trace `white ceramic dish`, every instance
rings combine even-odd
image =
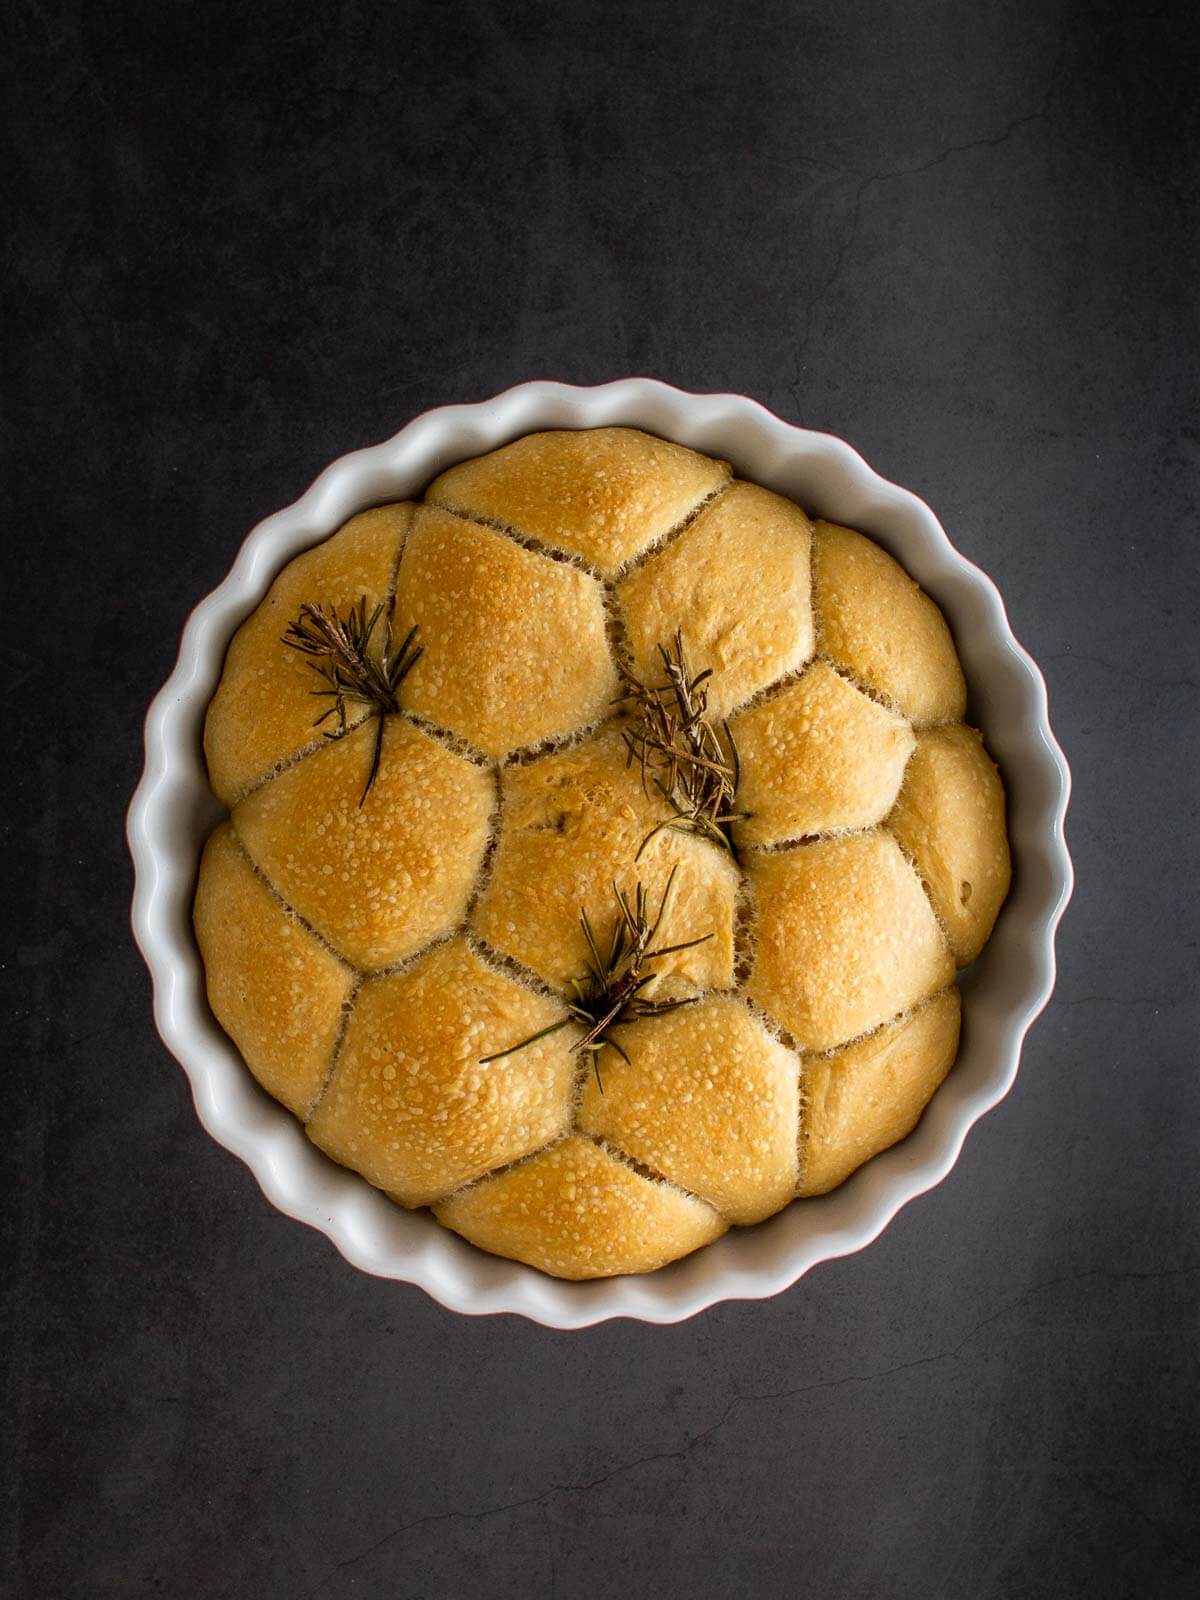
[[[252,530],[225,581],[194,610],[186,626],[177,665],[147,714],[145,771],[130,808],[127,830],[136,868],[133,930],[152,975],[157,1029],[190,1078],[199,1117],[212,1136],[244,1160],[276,1207],[324,1232],[349,1261],[369,1272],[416,1284],[448,1308],[471,1314],[515,1312],[552,1327],[575,1328],[621,1316],[659,1323],[677,1322],[721,1300],[770,1296],[791,1285],[816,1263],[857,1250],[875,1238],[903,1205],[940,1181],[953,1166],[970,1126],[1005,1095],[1015,1079],[1023,1037],[1053,991],[1055,930],[1072,890],[1072,871],[1063,832],[1070,771],[1049,727],[1044,680],[1009,628],[1002,600],[990,580],[955,550],[930,509],[914,495],[879,477],[845,442],[789,425],[747,398],[726,394],[695,395],[642,378],[591,388],[529,382],[481,404],[444,407],[417,418],[389,441],[336,460],[299,500]],[[959,1059],[913,1134],[823,1199],[806,1201],[652,1275],[579,1284],[550,1279],[531,1268],[485,1255],[421,1213],[407,1213],[314,1149],[293,1117],[259,1089],[207,1007],[203,971],[191,928],[191,905],[200,847],[221,810],[208,789],[201,744],[203,720],[231,635],[287,561],[371,504],[417,496],[441,469],[534,430],[612,425],[636,426],[732,461],[737,473],[779,491],[816,513],[866,531],[891,550],[939,603],[952,626],[970,686],[972,719],[981,725],[1006,782],[1015,872],[1012,894],[981,960],[964,977],[964,1040]]]

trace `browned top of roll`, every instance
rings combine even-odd
[[[443,472],[422,502],[367,510],[285,568],[232,640],[204,734],[213,787],[232,812],[204,851],[194,915],[213,1009],[263,1087],[303,1119],[314,1142],[406,1206],[432,1205],[441,1221],[484,1248],[568,1278],[647,1271],[842,1179],[909,1131],[955,1058],[960,1010],[954,971],[981,953],[1010,885],[1003,783],[977,731],[965,725],[966,686],[950,631],[935,603],[879,544],[732,475],[727,464],[632,429],[534,434]],[[622,671],[659,696],[680,648],[729,789],[718,824],[700,825],[633,736],[639,712]],[[414,627],[418,656],[387,703],[352,696],[323,724],[313,668],[283,637],[305,605],[380,615],[370,648],[385,657]],[[621,916],[641,892],[655,947],[684,945],[648,962],[637,1021],[621,1010],[598,1054],[578,1051],[598,1005],[588,968],[619,960]]]

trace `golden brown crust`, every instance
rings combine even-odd
[[[917,876],[888,832],[878,831],[829,839],[782,853],[755,857],[749,868],[757,905],[757,951],[747,993],[790,1033],[802,1050],[824,1050],[860,1035],[951,982],[955,965]]]
[[[730,996],[711,996],[696,1004],[619,1030],[619,1041],[630,1059],[627,1063],[609,1049],[600,1056],[603,1089],[592,1074],[584,1089],[578,1126],[626,1152],[636,1161],[702,1198],[736,1224],[750,1224],[774,1213],[795,1196],[797,1177],[798,1060],[752,1018],[744,1003]]]
[[[895,704],[903,714],[919,724],[962,718],[965,708],[965,684],[951,634],[937,606],[891,556],[866,536],[829,522],[817,522],[813,540],[813,600],[817,623],[817,648],[862,683]]]
[[[434,1207],[438,1219],[470,1241],[495,1254],[525,1262],[555,1276],[575,1280],[652,1271],[713,1241],[727,1229],[724,1220],[701,1200],[644,1177],[585,1138],[572,1136],[539,1155]]]
[[[194,925],[205,968],[209,1002],[218,1021],[237,1046],[250,1069],[263,1088],[301,1118],[307,1114],[329,1066],[341,1024],[341,1013],[354,985],[354,974],[327,951],[282,907],[254,871],[227,822],[212,833],[203,851],[194,908]]]
[[[213,786],[234,812],[205,848],[194,913],[213,1008],[265,1088],[309,1123],[313,1141],[407,1206],[433,1203],[441,1220],[484,1248],[572,1279],[651,1270],[804,1194],[823,1193],[911,1128],[956,1055],[959,1008],[953,968],[979,954],[1010,884],[1003,788],[977,734],[960,724],[966,691],[952,639],[938,608],[878,545],[753,484],[731,483],[728,465],[631,429],[535,434],[442,474],[423,503],[370,510],[288,565],[232,641],[204,733]],[[710,667],[709,715],[729,718],[741,760],[734,856],[695,834],[657,827],[677,815],[628,763],[610,633],[623,623],[633,667],[652,684],[678,628],[693,672]],[[603,1094],[572,1047],[578,1022],[524,1046],[566,1007],[510,974],[509,960],[568,995],[589,960],[580,911],[606,946],[617,915],[614,888],[646,887],[652,915],[677,868],[658,945],[710,937],[656,965],[645,998],[690,996],[695,1004],[616,1029],[630,1062],[605,1049]],[[310,664],[280,639],[305,602],[337,607],[390,600],[394,638],[416,625],[421,653],[384,724],[353,704],[349,731],[323,743]],[[361,807],[378,727],[384,727],[383,763]]]
[[[977,731],[961,724],[924,731],[919,737],[889,826],[918,867],[960,966],[975,960],[989,937],[1012,880],[1005,816],[1005,797],[1000,777]]]
[[[662,801],[644,795],[636,770],[629,770],[619,732],[614,727],[575,747],[533,763],[504,769],[499,840],[488,881],[473,915],[473,926],[486,942],[560,988],[582,973],[589,953],[579,920],[585,909],[598,936],[606,937],[615,917],[614,881],[631,895],[640,877],[656,910],[673,866],[678,868],[658,943],[671,944],[712,933],[704,944],[666,959],[655,968],[661,975],[677,974],[699,985],[722,985],[732,978],[734,912],[739,876],[728,855],[708,842],[668,829],[651,840],[639,862],[634,858],[651,828],[672,814]]]
[[[735,826],[739,845],[770,844],[822,833],[870,826],[884,819],[893,804],[915,739],[908,722],[860,692],[824,661],[816,661],[791,686],[733,719],[732,729],[742,760],[736,808],[749,814]]]
[[[458,511],[499,521],[552,548],[576,554],[603,572],[612,572],[664,535],[728,478],[728,466],[680,446],[628,428],[534,433],[489,454],[451,468],[431,485],[426,499]]]
[[[321,735],[313,725],[327,703],[313,698],[315,677],[304,657],[281,642],[283,633],[305,603],[333,605],[343,612],[364,596],[369,609],[388,596],[400,548],[414,509],[409,502],[363,511],[323,543],[293,559],[277,577],[262,602],[234,635],[226,655],[222,677],[208,710],[205,727],[205,751],[213,790],[228,807],[281,763]],[[362,718],[361,708],[352,708],[351,722]]]
[[[490,773],[454,754],[401,716],[386,718],[382,757],[376,780],[361,805],[376,732],[375,720],[310,755],[243,799],[233,813],[234,827],[249,855],[286,901],[353,965],[371,971],[396,963],[453,926],[464,916],[488,837],[495,788]]]
[[[837,1186],[863,1163],[909,1134],[952,1065],[957,1053],[960,1021],[960,995],[952,986],[904,1017],[835,1054],[806,1061],[803,1069],[802,1156],[801,1196],[822,1194]]]
[[[659,646],[669,646],[678,627],[692,670],[713,669],[708,706],[720,716],[783,674],[801,666],[813,652],[813,625],[810,598],[810,522],[797,505],[752,484],[737,483],[703,512],[682,535],[657,552],[617,587],[636,669],[649,682],[661,677]]]
[[[396,616],[405,628],[418,624],[423,653],[403,686],[404,707],[467,740],[490,757],[567,734],[606,715],[616,691],[615,671],[607,641],[603,591],[598,581],[576,567],[530,552],[503,535],[431,506],[418,510],[397,577]]]
[[[563,1017],[563,1008],[486,966],[460,938],[436,947],[401,974],[369,980],[360,991],[328,1089],[307,1127],[314,1144],[408,1206],[424,1205],[505,1162],[516,1160],[566,1131],[569,1120],[576,1067],[570,1048],[575,1033],[567,1028],[500,1060],[481,1064],[481,1058]]]

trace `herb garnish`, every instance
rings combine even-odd
[[[584,1025],[586,1032],[572,1047],[574,1053],[590,1053],[598,1087],[604,1093],[598,1057],[607,1044],[627,1063],[630,1059],[611,1030],[695,1003],[699,995],[659,1001],[642,998],[642,991],[658,975],[644,970],[650,963],[707,941],[713,934],[655,949],[653,943],[662,922],[677,869],[673,866],[653,922],[647,916],[647,893],[639,879],[632,902],[614,882],[613,889],[618,909],[606,955],[602,955],[586,911],[581,913],[580,923],[590,954],[583,979],[571,979],[575,999],[567,1002],[568,1016],[514,1045],[481,1059],[483,1065],[520,1050],[574,1022]]]
[[[722,721],[726,745],[722,745],[707,714],[708,680],[714,675],[711,668],[692,676],[685,656],[681,632],[676,632],[672,648],[658,646],[667,681],[654,685],[643,684],[623,663],[619,668],[625,687],[618,700],[632,705],[634,720],[623,731],[630,766],[636,761],[640,765],[643,789],[647,793],[651,782],[673,808],[674,817],[656,825],[640,844],[636,860],[659,831],[669,829],[700,834],[734,853],[728,825],[745,814],[731,810],[741,776],[738,752],[727,720]]]
[[[334,715],[338,720],[337,730],[325,730],[329,739],[345,734],[347,702],[374,707],[377,725],[370,771],[358,805],[362,806],[377,776],[381,757],[385,714],[399,711],[397,688],[422,654],[423,646],[412,647],[418,627],[411,628],[397,651],[391,649],[391,609],[381,602],[368,615],[365,595],[341,617],[334,606],[303,604],[298,618],[290,623],[281,641],[309,658],[307,663],[326,685],[311,692],[333,702],[312,724],[317,727]],[[371,653],[372,635],[386,611],[383,646],[376,656]]]

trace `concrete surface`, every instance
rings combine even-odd
[[[7,341],[5,695],[10,787],[3,809],[5,1370],[0,1593],[35,1600],[128,1596],[444,1600],[465,1596],[709,1600],[1176,1596],[1200,1571],[1197,1519],[1197,862],[1198,36],[1194,10],[1093,3],[634,4],[15,3],[7,9],[5,214],[17,312]],[[237,1160],[209,1140],[150,1021],[146,978],[128,936],[123,810],[140,768],[140,716],[170,666],[186,612],[222,575],[248,526],[294,497],[333,455],[388,435],[419,410],[543,374],[592,382],[633,371],[752,394],[787,417],[846,436],[876,467],[928,497],[960,546],[1001,584],[1017,633],[1043,663],[1077,786],[1070,831],[1080,885],[1062,937],[1059,995],[1030,1039],[1016,1092],[974,1132],[955,1172],[863,1254],[822,1268],[774,1303],[725,1307],[671,1330],[617,1324],[580,1336],[447,1315],[418,1292],[358,1275],[317,1235],[273,1212]]]

